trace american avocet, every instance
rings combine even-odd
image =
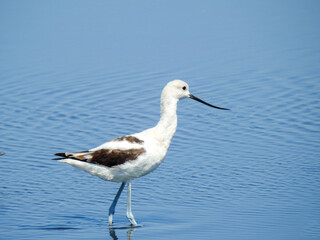
[[[113,223],[113,216],[115,212],[115,208],[119,198],[127,182],[128,185],[127,206],[127,217],[133,227],[138,226],[132,213],[131,206],[131,180],[145,175],[153,171],[158,167],[165,157],[172,138],[176,130],[177,124],[177,104],[180,99],[186,98],[190,98],[209,106],[217,109],[228,110],[228,109],[214,106],[190,94],[188,84],[180,80],[175,80],[168,83],[163,90],[161,96],[161,115],[160,120],[156,126],[141,132],[117,138],[107,142],[97,147],[87,151],[79,152],[75,152],[55,153],[61,158],[55,158],[61,162],[64,162],[108,181],[117,182],[122,183],[109,209],[109,215],[108,222],[111,227]]]

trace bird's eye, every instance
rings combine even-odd
[[[185,90],[186,90],[186,86],[183,86],[182,89]]]

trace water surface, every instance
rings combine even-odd
[[[6,152],[0,159],[0,239],[255,239],[317,239],[320,235],[320,79],[319,63],[320,58],[319,3],[315,1],[302,2],[282,1],[257,2],[173,1],[106,2],[102,1],[37,1],[21,2],[1,1],[0,20],[0,63],[1,103],[0,126],[0,152]],[[54,152],[86,150],[116,137],[141,131],[156,124],[159,118],[159,103],[161,91],[167,82],[178,78],[187,81],[193,94],[215,105],[230,108],[232,111],[221,111],[209,108],[189,99],[179,102],[179,125],[166,159],[156,171],[133,182],[133,211],[137,220],[143,227],[131,230],[123,229],[109,230],[107,223],[108,208],[118,188],[118,184],[106,182],[51,159]],[[120,226],[128,225],[125,215],[125,191],[116,209],[115,222]]]

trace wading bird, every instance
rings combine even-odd
[[[55,155],[59,156],[58,160],[69,164],[77,168],[108,181],[122,183],[109,209],[109,216],[108,220],[110,227],[112,227],[116,204],[126,184],[128,184],[127,209],[127,215],[132,227],[138,226],[132,213],[131,206],[131,180],[141,177],[155,170],[161,163],[165,157],[171,141],[177,127],[177,104],[180,99],[189,98],[193,99],[206,105],[215,108],[225,110],[229,109],[214,106],[196,97],[190,93],[188,84],[180,80],[175,80],[168,83],[163,90],[161,96],[161,116],[158,124],[154,127],[141,132],[116,138],[88,151],[57,153]]]

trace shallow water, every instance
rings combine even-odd
[[[14,3],[1,1],[0,76],[1,89],[0,98],[0,152],[6,152],[0,158],[0,239],[239,239],[317,239],[320,235],[320,69],[320,32],[318,27],[320,4],[316,1],[301,2],[281,1],[258,2],[168,1],[111,2],[97,1],[34,1]],[[167,82],[177,78],[187,81],[193,94],[217,106],[230,108],[231,111],[214,110],[189,99],[179,102],[179,122],[177,131],[165,161],[155,172],[133,182],[133,211],[138,222],[144,225],[140,228],[109,230],[107,223],[108,208],[119,186],[93,177],[64,164],[50,160],[55,152],[89,149],[115,137],[141,131],[157,123],[159,116],[159,100],[162,89]],[[115,219],[117,226],[128,225],[125,215],[125,191],[118,204]]]

